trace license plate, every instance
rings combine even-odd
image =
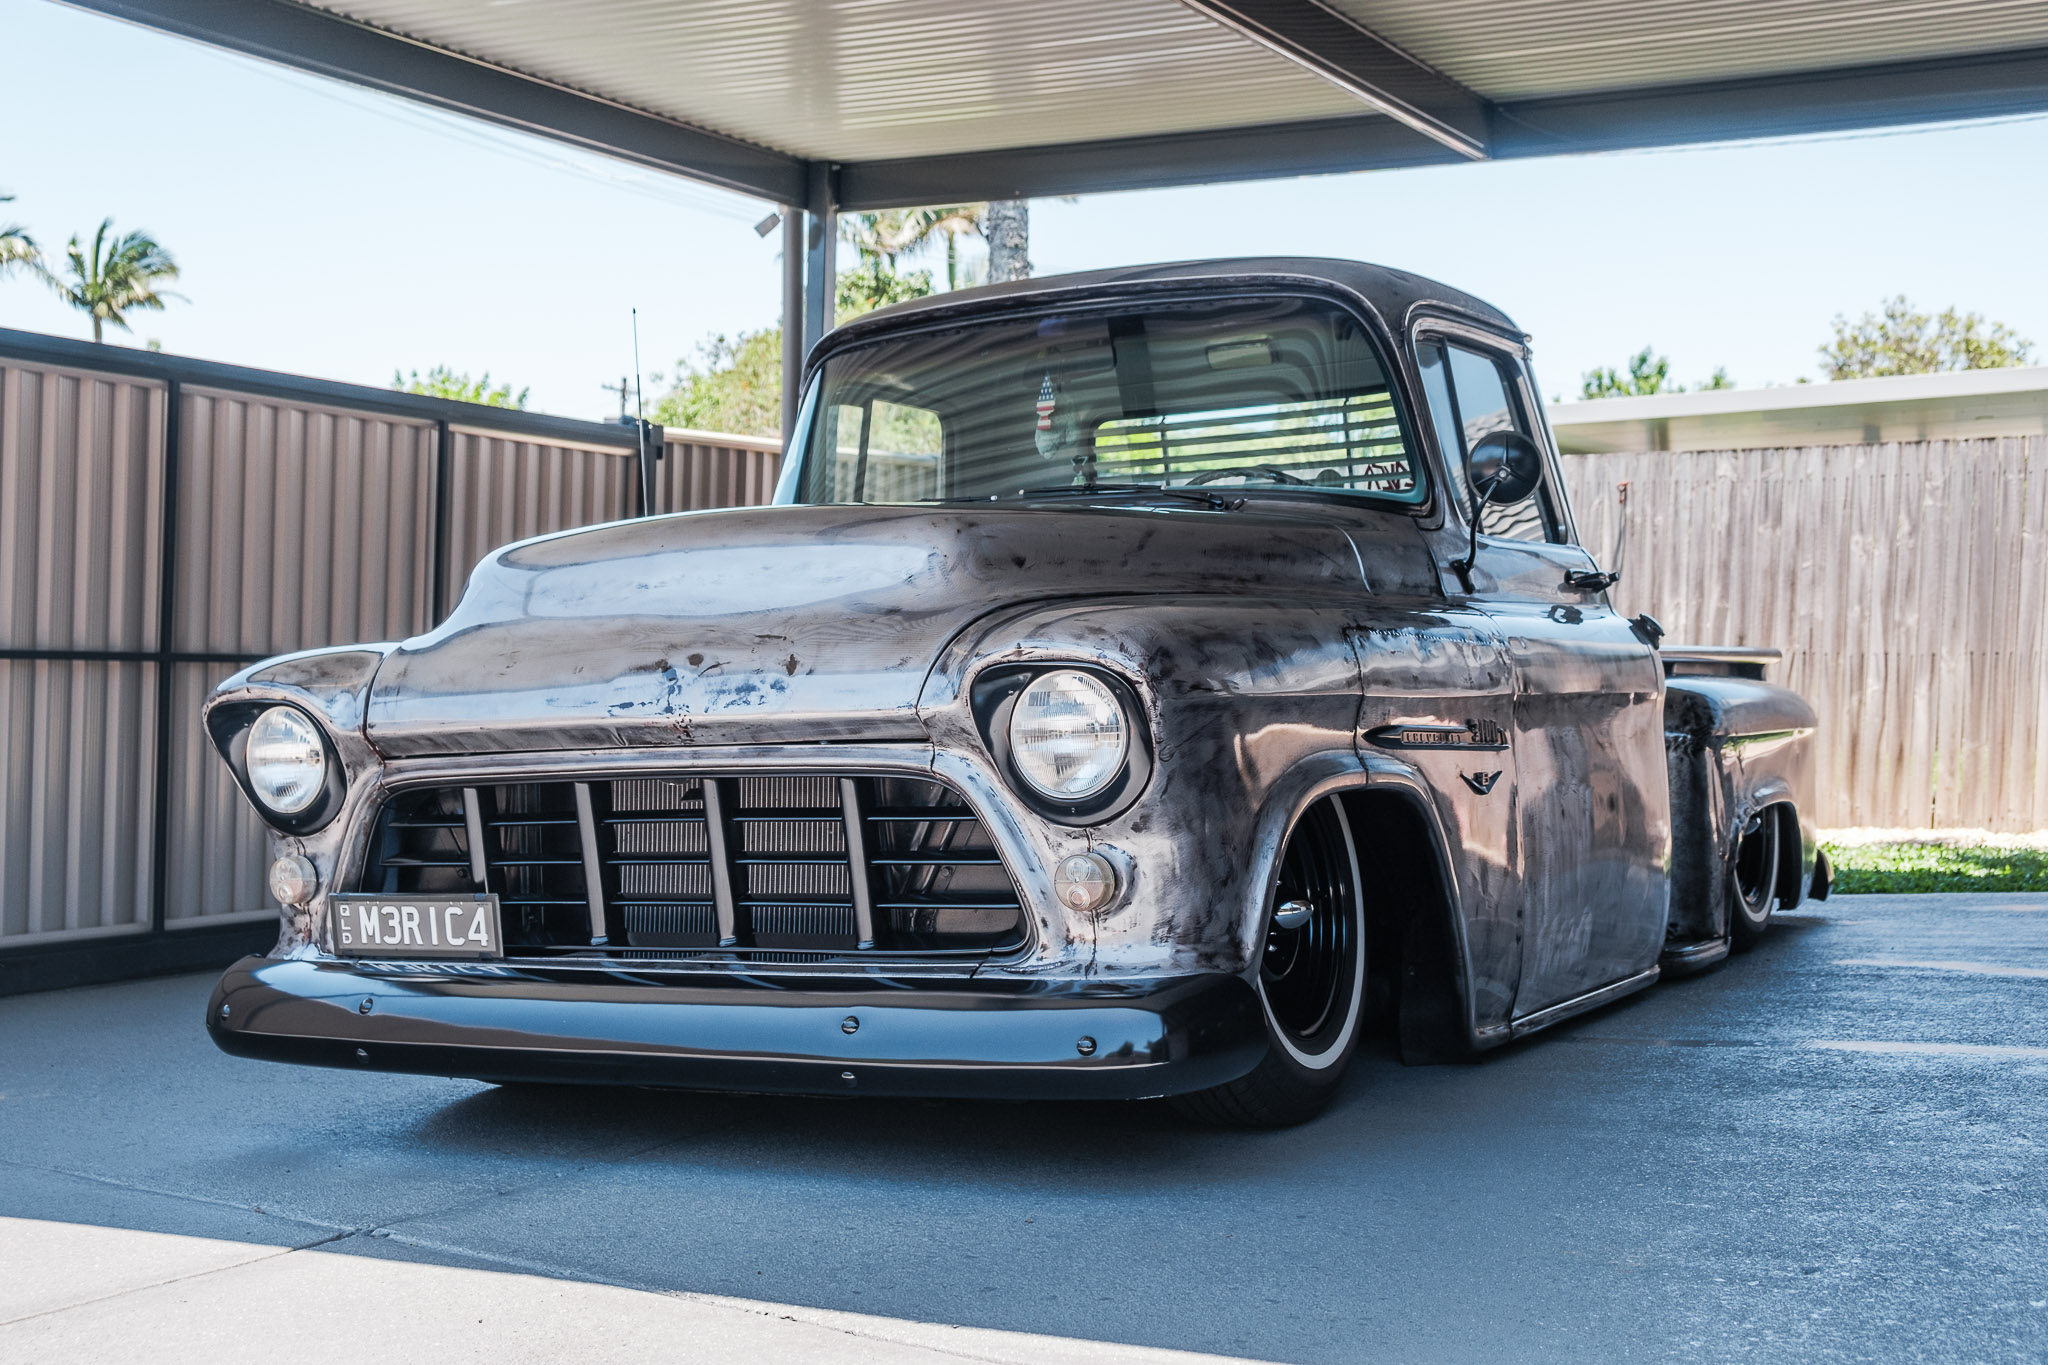
[[[435,899],[361,893],[332,894],[329,899],[330,949],[339,957],[451,958],[470,959],[503,957],[499,901],[495,894]]]

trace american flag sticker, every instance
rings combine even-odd
[[[1056,406],[1056,398],[1052,378],[1049,372],[1043,379],[1036,404],[1037,421],[1036,429],[1041,432],[1051,431],[1052,419]]]

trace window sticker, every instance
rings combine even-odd
[[[1075,444],[1075,424],[1071,413],[1060,412],[1060,401],[1063,395],[1062,385],[1051,370],[1044,374],[1035,404],[1036,419],[1034,437],[1037,450],[1042,459],[1052,461]]]

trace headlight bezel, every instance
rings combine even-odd
[[[1113,671],[1086,662],[1046,661],[1037,663],[1002,665],[982,670],[970,686],[970,702],[982,739],[997,762],[1009,787],[1028,807],[1052,822],[1071,826],[1094,825],[1117,814],[1134,802],[1148,784],[1153,764],[1151,734],[1132,686]],[[1010,723],[1017,703],[1030,684],[1048,674],[1069,671],[1082,674],[1105,686],[1123,714],[1127,746],[1121,771],[1104,786],[1087,797],[1064,801],[1041,792],[1020,771],[1009,739]]]
[[[215,707],[207,716],[207,727],[242,791],[266,823],[286,834],[305,835],[318,831],[332,821],[340,811],[346,795],[346,777],[333,738],[315,710],[294,701],[261,699]],[[250,779],[247,750],[251,731],[262,714],[280,706],[298,714],[318,738],[325,760],[322,785],[310,802],[296,812],[281,812],[267,805]]]

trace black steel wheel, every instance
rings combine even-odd
[[[1181,1112],[1206,1122],[1239,1126],[1279,1127],[1302,1122],[1320,1112],[1330,1100],[1354,1052],[1360,1029],[1366,978],[1366,946],[1361,879],[1355,843],[1341,803],[1330,798],[1308,810],[1288,838],[1267,916],[1256,981],[1268,1032],[1268,1055],[1253,1071],[1233,1082],[1175,1099]]]
[[[1778,809],[1774,805],[1752,814],[1744,823],[1736,844],[1730,878],[1730,901],[1729,914],[1731,947],[1738,950],[1748,949],[1762,936],[1778,903],[1777,886],[1780,859],[1779,846],[1781,822]]]

